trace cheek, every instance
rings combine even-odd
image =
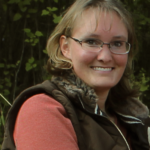
[[[118,65],[116,66],[122,67],[122,70],[124,68],[125,70],[128,59],[128,55],[116,55],[114,59],[116,64]]]
[[[73,64],[79,63],[77,64],[82,65],[86,65],[91,63],[95,60],[96,56],[94,53],[91,53],[87,52],[84,50],[80,48],[81,49],[78,48],[77,50],[74,46],[74,49],[72,49],[72,55],[71,53],[72,57],[72,60]]]

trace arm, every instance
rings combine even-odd
[[[52,98],[44,94],[39,94],[34,96],[33,96],[27,100],[25,102],[22,106],[18,114],[17,119],[15,125],[14,134],[14,138],[17,149],[18,150],[70,150],[79,150],[78,146],[77,141],[76,135],[71,122],[69,118],[68,118],[65,110],[63,106],[58,102]]]

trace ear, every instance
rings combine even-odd
[[[71,59],[71,56],[69,47],[68,42],[66,36],[62,35],[60,38],[60,42],[59,40],[60,44],[60,49],[62,53],[66,58]]]

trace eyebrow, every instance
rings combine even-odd
[[[126,36],[122,35],[118,35],[111,38],[114,39],[121,39],[127,41],[128,39]],[[101,35],[97,34],[92,34],[94,33],[85,35],[86,37],[90,37],[101,38]]]
[[[118,36],[114,36],[113,39],[120,39],[127,40],[128,38],[122,35]]]
[[[100,35],[96,34],[88,34],[84,36],[93,37],[100,38]]]

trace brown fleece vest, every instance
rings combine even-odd
[[[43,93],[45,93],[49,95],[62,104],[68,114],[74,128],[77,137],[79,149],[82,150],[128,150],[128,147],[124,139],[118,130],[106,117],[101,117],[103,116],[96,115],[87,111],[82,108],[82,104],[76,104],[58,89],[54,84],[49,81],[42,82],[44,83],[29,88],[24,91],[17,97],[8,113],[6,122],[4,140],[2,146],[2,150],[16,150],[16,149],[13,138],[13,134],[15,122],[18,112],[21,106],[24,102],[26,100],[30,97],[36,94]],[[147,129],[146,127],[139,124],[140,125],[130,125],[129,129],[131,133],[131,139],[133,150],[149,150],[149,148],[148,141],[146,137],[147,133]],[[74,97],[75,100],[78,97]],[[49,148],[52,149],[54,148]]]

